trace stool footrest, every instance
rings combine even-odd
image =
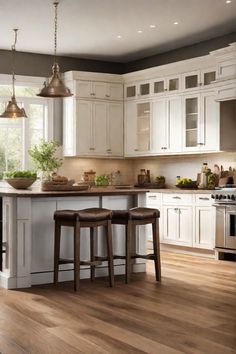
[[[118,255],[113,255],[113,259],[126,259],[126,256]]]
[[[132,258],[139,258],[146,259],[155,260],[155,255],[153,254],[149,254],[143,255],[139,254],[135,254],[130,257]]]
[[[95,256],[95,258],[94,256],[95,260],[100,262],[101,263],[105,261],[109,261],[108,260],[106,256]]]
[[[80,261],[80,265],[88,265],[97,266],[102,264],[102,262],[103,261],[95,259],[97,260],[91,261]],[[74,260],[72,259],[59,259],[59,264],[70,264],[70,263],[74,264]]]

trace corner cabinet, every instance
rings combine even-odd
[[[67,98],[64,103],[63,124],[63,140],[64,156],[113,156],[118,157],[123,156],[123,104],[119,102],[112,102],[84,100],[73,98]]]

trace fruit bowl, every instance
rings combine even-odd
[[[178,184],[175,186],[181,189],[195,189],[199,188],[197,186],[197,181],[191,181],[193,182],[185,183]]]
[[[36,180],[36,178],[19,177],[17,178],[5,178],[4,180],[11,186],[16,189],[26,189],[30,187]]]

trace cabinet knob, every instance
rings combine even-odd
[[[108,98],[111,96],[107,94],[104,96]]]
[[[138,151],[140,150],[136,148],[135,150],[134,148],[134,151]]]

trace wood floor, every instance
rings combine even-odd
[[[157,283],[154,278],[152,261],[148,264],[148,274],[133,274],[131,284],[125,285],[120,277],[116,279],[115,288],[109,288],[105,279],[97,279],[92,285],[88,280],[82,281],[80,293],[74,293],[72,283],[60,284],[56,289],[50,285],[15,291],[0,290],[0,350],[1,354],[36,353],[58,354],[63,353],[100,354],[127,353],[178,354],[183,353],[206,354],[221,354],[236,353],[236,262],[219,261],[198,257],[162,252],[162,270],[163,276],[161,284]]]

